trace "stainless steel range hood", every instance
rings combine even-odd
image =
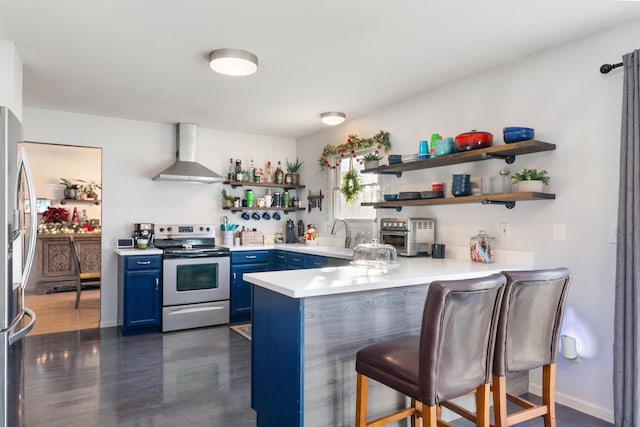
[[[177,126],[177,137],[176,141],[177,159],[174,164],[157,175],[152,179],[159,181],[187,182],[192,183],[207,183],[220,182],[225,179],[221,176],[195,161],[196,157],[196,124],[180,123]]]

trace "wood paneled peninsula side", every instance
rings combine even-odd
[[[44,294],[58,287],[76,286],[75,277],[76,272],[71,255],[71,248],[68,237],[73,236],[77,246],[81,265],[84,272],[101,272],[101,233],[94,232],[92,233],[75,233],[71,234],[59,233],[55,234],[41,233],[37,234],[37,240],[34,271],[35,283],[30,280],[30,287],[26,290],[38,294]]]
[[[244,280],[253,284],[252,355],[252,408],[256,410],[258,423],[261,427],[282,426],[352,426],[355,412],[355,354],[361,348],[372,343],[405,335],[418,335],[428,286],[431,281],[477,277],[512,269],[528,269],[529,265],[482,264],[456,259],[421,258],[399,259],[400,267],[385,274],[350,266],[245,274]],[[373,384],[369,392],[370,419],[404,405],[404,398],[392,390]],[[518,381],[509,381],[515,392],[527,392],[528,379],[526,375]]]

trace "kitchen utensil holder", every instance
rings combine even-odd
[[[319,208],[320,211],[322,211],[322,199],[325,197],[322,194],[321,190],[319,190],[318,194],[313,195],[313,192],[309,191],[307,198],[308,202],[308,212],[311,212],[312,208]]]

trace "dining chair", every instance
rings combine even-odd
[[[72,262],[74,264],[76,285],[76,294],[75,309],[78,309],[83,285],[90,283],[100,285],[101,276],[101,272],[84,272],[81,265],[79,253],[75,239],[71,236],[69,236],[70,250]]]
[[[419,426],[421,417],[424,426],[449,425],[438,419],[440,403],[466,394],[475,390],[479,426],[489,426],[491,364],[495,345],[495,336],[505,277],[499,273],[485,277],[472,279],[432,282],[429,286],[423,312],[420,335],[403,337],[371,345],[358,351],[356,357],[357,384],[356,407],[356,427],[382,426],[409,417],[414,427]],[[367,422],[368,379],[373,379],[411,398],[411,406]]]
[[[555,387],[557,347],[572,272],[566,268],[551,269],[523,271],[503,271],[502,274],[507,278],[496,337],[496,346],[494,354],[492,388],[494,407],[495,427],[506,427],[543,416],[545,427],[556,427],[555,402]],[[542,367],[542,404],[536,404],[518,396],[506,392],[506,378],[509,373],[526,371]],[[472,421],[477,415],[451,402],[447,402],[442,405]],[[507,400],[521,408],[513,413],[507,413]]]

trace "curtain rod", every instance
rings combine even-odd
[[[614,64],[603,64],[600,68],[600,72],[603,74],[607,74],[614,69],[622,66],[623,64],[621,61],[620,63]]]

